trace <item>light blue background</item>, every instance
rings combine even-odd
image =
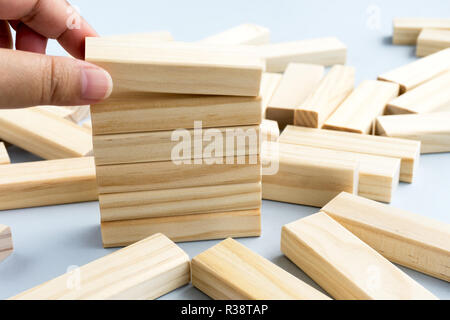
[[[441,17],[450,12],[450,1],[444,0],[396,0],[370,1],[364,0],[316,1],[272,0],[258,1],[230,0],[224,1],[200,0],[130,1],[84,0],[71,2],[79,8],[84,16],[102,35],[169,30],[177,40],[194,41],[242,23],[251,22],[271,28],[273,42],[332,36],[336,36],[348,45],[348,64],[357,67],[357,82],[366,79],[374,79],[381,73],[416,59],[413,46],[391,46],[392,18],[398,16],[418,16]],[[102,248],[101,241],[98,203],[87,203],[0,212],[0,223],[10,225],[13,229],[15,248],[13,255],[0,264],[0,298],[7,298],[66,272],[67,268],[74,265],[80,266],[111,252]],[[450,154],[422,156],[417,179],[413,184],[401,184],[394,197],[394,205],[450,224]],[[263,201],[263,234],[261,238],[241,239],[242,243],[310,284],[315,285],[311,280],[281,254],[279,247],[281,226],[287,223],[317,212],[315,208]],[[440,298],[450,299],[450,284],[402,267],[408,274]],[[202,299],[207,297],[191,286],[187,286],[163,297],[169,299]],[[216,240],[181,244],[191,257],[214,245]],[[9,151],[15,162],[38,159],[12,146]],[[48,50],[50,54],[61,55],[65,53],[52,41]],[[372,28],[373,24],[373,12],[379,12],[380,29]]]

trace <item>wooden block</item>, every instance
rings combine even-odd
[[[294,125],[317,128],[321,128],[324,123],[334,112],[338,107],[347,97],[352,91],[354,87],[355,77],[355,69],[352,67],[337,65],[336,64],[320,82],[316,88],[308,97],[304,102],[297,106],[294,115]]]
[[[418,60],[385,73],[378,77],[379,80],[394,82],[400,85],[401,94],[411,90],[428,81],[429,81],[445,72],[450,70],[450,48],[448,48]]]
[[[192,258],[192,284],[210,297],[217,300],[329,300],[328,297],[263,257],[252,251],[233,239],[228,239]]]
[[[257,52],[266,62],[266,72],[284,72],[289,63],[297,63],[316,64],[325,66],[329,66],[337,64],[346,64],[347,49],[345,45],[336,38],[331,37],[288,42],[263,45],[256,47],[249,51]]]
[[[390,102],[387,107],[387,114],[427,113],[432,112],[450,111],[450,92],[448,89],[450,86],[450,72],[445,72],[445,73],[425,83],[410,91],[409,91]]]
[[[281,245],[281,251],[334,298],[345,300],[410,300],[437,299],[435,296],[342,226],[324,213],[321,212],[299,220],[284,226],[282,230]]]
[[[104,36],[100,37],[103,39],[112,40],[122,40],[135,41],[158,42],[173,41],[173,37],[169,31],[155,31],[157,32],[139,33],[123,34]]]
[[[430,18],[395,18],[393,22],[394,31],[393,36],[393,43],[401,45],[415,45],[417,41],[419,35],[422,29],[430,29],[428,28],[437,29],[450,30],[450,19]]]
[[[104,102],[91,107],[91,115],[94,135],[124,133],[156,131],[166,131],[180,128],[193,129],[195,121],[202,121],[203,128],[211,128],[233,126],[257,125],[262,122],[261,99],[249,97],[210,96],[188,95],[158,94],[133,94],[120,97],[113,97]]]
[[[0,262],[1,262],[7,258],[13,251],[13,244],[11,231],[10,227],[3,225],[0,224]]]
[[[103,135],[93,136],[94,149],[94,153],[96,161],[96,165],[119,164],[160,161],[183,160],[199,158],[204,157],[209,145],[217,146],[215,152],[211,152],[213,156],[221,156],[254,155],[259,153],[258,143],[260,131],[259,126],[247,126],[245,127],[228,127],[209,129],[202,129],[188,130],[180,132],[180,136],[175,136],[173,131],[164,131],[122,134]],[[183,152],[175,152],[179,147],[183,146]],[[197,153],[195,149],[198,146],[202,146]],[[228,135],[234,139],[227,139]]]
[[[106,69],[112,76],[114,84],[114,94],[125,92],[159,92],[189,94],[202,94],[248,96],[255,96],[259,95],[261,76],[265,67],[264,62],[256,56],[237,48],[218,47],[188,43],[131,41],[127,40],[113,40],[98,38],[86,38],[86,60]]]
[[[243,24],[212,36],[206,38],[200,41],[202,43],[222,45],[259,45],[266,44],[270,42],[270,30],[264,27],[258,25],[252,24]]]
[[[367,80],[362,82],[338,108],[325,123],[322,128],[327,129],[345,131],[363,134],[373,134],[376,117],[384,113],[387,103],[399,95],[399,84],[372,80]]]
[[[42,161],[3,165],[0,166],[0,210],[4,210],[70,203],[90,201],[98,200],[94,158],[92,157],[85,157],[83,158],[78,158]]]
[[[87,264],[71,273],[69,272],[63,275],[11,298],[13,300],[134,300],[155,299],[171,291],[188,284],[190,279],[190,262],[187,254],[165,236],[160,233]]]
[[[107,194],[99,195],[99,199],[102,221],[110,221],[127,220],[147,218],[164,217],[210,213],[230,211],[238,211],[256,209],[261,208],[261,183],[249,183],[247,184],[237,184],[164,190],[145,191],[126,193]]]
[[[265,156],[264,163],[270,163],[278,160],[279,165],[277,174],[263,176],[263,199],[320,207],[324,205],[342,191],[357,193],[358,187],[359,163],[353,160],[333,158],[319,158],[314,155],[294,152],[287,152],[290,146],[281,146],[278,154],[274,153],[269,150],[261,152]]]
[[[286,125],[294,125],[294,112],[296,107],[302,104],[311,93],[315,90],[322,78],[324,73],[324,66],[303,64],[292,63],[288,65],[280,84],[271,99],[266,112],[266,118],[277,121],[282,131]]]
[[[26,109],[20,109],[0,110],[0,138],[9,142],[42,158],[48,160],[65,158],[80,157],[90,155],[92,151],[92,138],[89,131],[70,121],[43,110],[38,110],[31,108]]]
[[[400,181],[407,182],[412,182],[419,164],[420,150],[420,142],[403,139],[399,139],[367,135],[363,135],[345,132],[327,130],[323,130],[301,127],[288,126],[280,136],[279,142],[284,143],[289,143],[328,149],[360,153],[400,159],[401,158]]]
[[[266,110],[269,103],[275,91],[278,87],[280,83],[283,76],[283,75],[276,73],[270,73],[264,72],[262,76],[261,83],[260,96],[262,100],[262,108],[263,118],[267,117],[266,116]]]
[[[428,29],[423,29],[420,34],[417,41],[417,45],[416,56],[421,57],[426,56],[447,48],[450,48],[450,27],[448,30]]]
[[[433,153],[450,152],[450,112],[443,112],[442,113],[414,114],[382,116],[377,118],[376,130],[376,134],[384,136],[415,140],[421,141],[421,154]]]
[[[5,144],[2,142],[0,142],[0,165],[6,164],[10,164],[10,160]]]
[[[261,125],[261,132],[262,138],[260,142],[269,141],[277,141],[280,135],[280,130],[277,122],[275,121],[264,119]]]
[[[342,193],[321,209],[366,243],[388,259],[393,262],[450,282],[450,225],[433,220],[424,216],[417,215],[409,212],[346,193]]]
[[[34,109],[47,111],[63,118],[77,123],[85,119],[89,116],[90,112],[90,107],[88,106],[40,106],[38,107],[34,107]]]
[[[180,242],[206,240],[221,239],[232,237],[258,237],[261,233],[261,224],[260,209],[255,209],[246,211],[233,211],[221,213],[200,214],[196,215],[166,217],[108,222],[102,222],[101,226],[103,243],[104,247],[118,247],[127,245],[135,242],[155,233],[162,232],[175,242]]]

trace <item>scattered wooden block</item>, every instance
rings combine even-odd
[[[269,141],[277,141],[280,135],[280,130],[277,122],[275,121],[265,119],[262,121],[261,128],[261,134],[262,138],[260,142]]]
[[[192,284],[213,299],[223,300],[330,300],[327,296],[292,275],[281,268],[232,239],[228,239],[192,258]]]
[[[266,118],[277,121],[282,131],[286,125],[294,125],[294,112],[297,106],[301,105],[311,93],[315,90],[322,78],[324,71],[324,66],[303,64],[292,63],[289,64],[277,89],[271,99],[266,112]]]
[[[91,115],[94,135],[124,133],[173,130],[179,128],[193,129],[196,121],[202,121],[203,128],[235,126],[257,125],[262,122],[261,99],[250,97],[207,96],[189,95],[157,94],[147,94],[137,93],[120,97],[113,97],[104,102],[91,107]]]
[[[163,42],[141,42],[125,40],[113,40],[98,38],[86,38],[86,60],[102,67],[110,73],[114,82],[114,94],[126,92],[155,92],[246,96],[255,96],[259,95],[261,76],[264,69],[264,62],[256,56],[237,48],[217,47],[187,43]]]
[[[261,235],[261,224],[260,209],[255,209],[246,211],[233,211],[221,213],[200,214],[196,215],[166,217],[108,222],[102,222],[101,226],[103,243],[104,247],[118,247],[127,245],[133,243],[158,232],[162,232],[175,242],[195,241],[202,240],[222,239],[230,237],[256,237]]]
[[[428,28],[437,29],[450,30],[450,19],[430,18],[395,18],[393,22],[394,31],[393,36],[393,43],[401,45],[415,45],[419,35],[422,29],[430,29]]]
[[[262,100],[262,110],[263,118],[267,117],[266,116],[266,110],[271,99],[275,91],[278,87],[280,83],[283,76],[282,74],[274,73],[270,73],[264,72],[261,81],[260,96]]]
[[[383,74],[378,77],[379,80],[394,82],[399,84],[401,89],[401,94],[411,90],[428,81],[429,81],[445,72],[450,70],[450,48],[448,48],[403,66]]]
[[[325,123],[322,128],[327,129],[345,131],[363,134],[373,134],[376,117],[384,113],[387,103],[399,95],[399,84],[380,81],[366,80],[361,83],[337,109]]]
[[[31,108],[21,109],[0,110],[0,138],[34,154],[48,160],[64,158],[81,157],[92,154],[92,138],[89,131],[70,121],[43,110],[38,110]]]
[[[103,39],[112,40],[122,40],[137,41],[158,42],[173,41],[173,37],[169,31],[155,31],[157,32],[139,33],[123,34],[104,36],[100,37]]]
[[[258,25],[252,24],[243,24],[238,26],[217,34],[206,38],[200,41],[202,43],[222,45],[259,45],[266,44],[270,42],[270,30],[264,27]]]
[[[134,300],[155,299],[190,282],[190,262],[187,254],[165,236],[161,234],[156,234],[146,239],[87,264],[72,272],[63,275],[11,298],[13,300]]]
[[[85,157],[83,158],[77,158],[32,162],[4,165],[0,166],[0,210],[5,210],[50,205],[98,200],[94,157]]]
[[[418,166],[420,154],[420,142],[403,139],[399,139],[367,135],[363,135],[346,132],[316,129],[301,127],[288,126],[280,136],[279,141],[281,143],[297,144],[306,146],[359,153],[401,159],[400,181],[407,182],[412,182]]]
[[[439,113],[419,114],[394,115],[377,117],[376,134],[384,136],[415,140],[421,141],[421,154],[433,153],[450,152],[450,112],[443,112]]]
[[[352,91],[354,87],[355,77],[355,69],[352,67],[337,65],[336,64],[320,82],[316,88],[308,97],[304,102],[297,106],[294,116],[294,125],[317,128],[321,128],[324,123]]]
[[[0,165],[6,164],[10,164],[10,160],[5,144],[2,142],[0,142]]]
[[[350,232],[327,215],[321,212],[286,225],[282,228],[281,247],[282,252],[334,298],[348,300],[352,299],[365,300],[373,299],[388,300],[410,300],[437,299],[436,297]]]
[[[10,227],[3,225],[0,224],[0,262],[1,262],[7,258],[13,251],[13,244],[11,231]]]
[[[342,193],[321,209],[374,249],[391,261],[441,279],[450,282],[450,226],[446,224],[396,208],[378,203],[367,199],[346,193]]]
[[[448,30],[428,29],[423,29],[420,34],[417,41],[417,45],[416,56],[421,57],[429,55],[450,47],[450,27]]]

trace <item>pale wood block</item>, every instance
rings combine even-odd
[[[260,127],[261,128],[261,132],[262,138],[260,142],[269,141],[277,141],[280,135],[280,130],[277,122],[276,121],[264,119]]]
[[[282,131],[286,125],[294,125],[294,112],[297,106],[301,105],[311,93],[315,90],[322,78],[324,73],[324,67],[319,65],[315,65],[292,63],[287,67],[280,84],[271,99],[266,112],[266,118],[277,121]]]
[[[264,72],[261,81],[260,96],[262,100],[262,110],[263,118],[267,117],[266,116],[266,110],[271,99],[275,91],[278,87],[280,83],[283,76],[282,74],[276,73],[272,73]]]
[[[138,192],[107,194],[99,195],[99,199],[102,221],[110,221],[127,220],[147,218],[164,217],[210,213],[230,211],[238,211],[256,209],[261,208],[261,183],[237,184],[188,188],[165,190],[142,191]]]
[[[6,164],[10,164],[10,160],[5,144],[2,142],[0,142],[0,165]]]
[[[324,213],[320,212],[284,226],[282,230],[281,243],[281,251],[292,261],[307,274],[335,299],[352,300],[420,300],[425,299],[436,300],[435,296],[370,247],[330,217]]]
[[[450,70],[450,48],[448,48],[400,67],[385,73],[379,76],[378,80],[393,82],[399,84],[401,89],[401,93],[404,93],[413,89],[428,81],[429,81],[445,72]]]
[[[143,219],[108,222],[102,222],[101,226],[102,232],[102,238],[104,247],[118,247],[127,245],[135,242],[155,233],[161,232],[171,239],[176,242],[222,239],[230,237],[258,237],[261,233],[261,222],[260,209],[256,209],[245,211],[233,211],[221,213],[200,214],[196,215],[166,217]]]
[[[441,113],[417,114],[393,115],[387,116],[382,116],[377,118],[376,130],[376,134],[384,136],[415,140],[421,141],[421,154],[433,153],[450,152],[450,112],[439,112]]]
[[[190,279],[190,262],[187,254],[165,236],[161,234],[156,234],[148,238],[85,265],[74,271],[65,274],[11,298],[11,300],[138,300],[155,299],[165,294],[189,283]]]
[[[12,235],[11,230],[9,226],[1,225],[0,223],[0,262],[1,262],[7,258],[13,251],[13,246]]]
[[[186,160],[181,163],[172,161],[96,166],[99,193],[116,193],[140,191],[147,191],[165,189],[174,189],[192,187],[248,183],[261,181],[261,163],[258,155],[240,157],[220,158],[199,159],[201,163],[195,163],[195,160]]]
[[[338,107],[348,96],[352,91],[354,87],[355,77],[355,68],[347,66],[337,65],[336,64],[320,82],[313,92],[295,109],[294,116],[294,124],[298,126],[321,128],[325,122],[334,112]]]
[[[417,41],[417,45],[416,56],[421,57],[426,56],[447,48],[450,48],[450,27],[448,30],[428,29],[423,29],[420,34]]]
[[[398,84],[388,82],[371,80],[366,80],[361,83],[338,108],[325,123],[322,127],[323,129],[337,130],[365,134],[373,134],[375,121],[377,117],[383,114],[386,108],[387,103],[398,96],[400,88]]]
[[[114,35],[104,36],[100,37],[103,39],[114,40],[121,40],[138,41],[159,42],[172,41],[174,40],[172,34],[168,31],[156,31],[154,32],[142,33],[120,34]]]
[[[395,18],[393,22],[393,43],[401,45],[412,45],[416,44],[419,35],[422,29],[430,29],[428,28],[437,29],[450,30],[450,19],[434,18]]]
[[[192,258],[192,284],[210,297],[217,300],[330,300],[328,297],[263,257],[252,251],[233,239],[228,239]]]
[[[278,170],[276,174],[263,176],[263,190],[262,195],[263,199],[319,207],[323,206],[341,192],[346,191],[353,193],[357,193],[359,180],[359,164],[357,161],[335,157],[329,158],[319,158],[313,154],[291,151],[295,147],[280,145],[278,154],[271,149],[265,150],[261,153],[264,155],[263,163],[272,163],[278,160]]]
[[[60,204],[81,202],[98,200],[94,157],[85,157],[83,158],[75,158],[32,162],[4,165],[0,165],[0,210],[4,210],[22,208]]]
[[[260,130],[259,126],[246,126],[244,127],[225,127],[210,129],[190,130],[186,130],[179,141],[178,136],[174,136],[174,131],[163,131],[121,134],[103,135],[94,136],[93,140],[96,165],[121,164],[132,163],[162,161],[194,159],[204,157],[204,153],[208,150],[208,146],[214,146],[215,151],[210,153],[215,157],[220,156],[255,155],[259,153],[259,140]],[[184,147],[182,152],[175,152],[178,147]],[[200,152],[196,152],[195,146],[201,146]],[[227,136],[234,137],[233,140],[227,138]]]
[[[420,151],[420,141],[415,141],[404,139],[392,138],[369,135],[363,135],[346,132],[300,127],[288,126],[280,136],[279,142],[336,150],[366,154],[401,159],[400,177],[400,181],[407,182],[412,182],[415,174],[419,165]]]
[[[270,30],[262,26],[254,24],[243,24],[206,38],[200,41],[202,43],[222,45],[259,45],[266,44],[270,42]]]
[[[65,119],[70,120],[76,123],[80,122],[88,117],[90,113],[90,106],[39,106],[33,108],[39,110],[44,110],[48,112],[52,113]]]
[[[390,114],[427,113],[432,112],[450,111],[450,92],[448,89],[450,86],[450,72],[446,72],[441,75],[419,86],[414,89],[403,94],[389,102],[386,113]]]
[[[102,67],[109,72],[113,79],[114,85],[114,94],[125,92],[159,92],[189,94],[202,94],[248,96],[255,96],[259,95],[261,76],[265,66],[263,60],[245,50],[220,46],[201,45],[189,43],[132,41],[126,40],[114,40],[98,38],[86,38],[86,60]]]
[[[321,209],[366,243],[388,259],[393,262],[450,282],[450,225],[419,215],[415,214],[347,193],[342,193]]]
[[[34,154],[48,160],[65,158],[80,157],[86,156],[92,154],[92,137],[89,131],[68,120],[43,110],[38,110],[31,108],[21,109],[0,110],[0,138]]]
[[[94,135],[124,133],[156,131],[165,131],[180,128],[193,129],[195,121],[202,121],[203,128],[210,128],[234,126],[259,125],[262,120],[261,98],[245,97],[217,96],[184,95],[162,94],[145,94],[141,93],[110,98],[105,102],[91,106],[91,115]]]

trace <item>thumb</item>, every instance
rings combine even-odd
[[[92,64],[71,58],[49,56],[27,52],[4,49],[0,49],[0,104],[0,108],[26,107],[40,105],[86,105],[98,102],[108,97],[112,91],[113,83],[109,74],[104,70]]]

